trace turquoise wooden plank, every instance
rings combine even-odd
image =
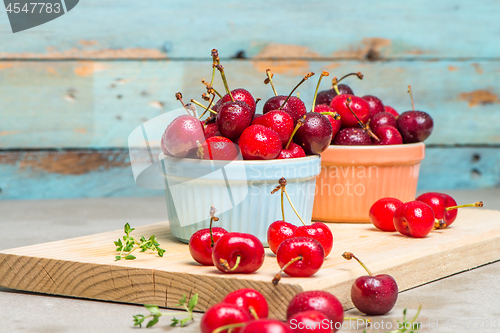
[[[173,95],[178,91],[183,92],[186,100],[194,97],[199,100],[204,88],[200,82],[202,78],[209,79],[211,74],[210,62],[200,61],[66,61],[31,62],[33,61],[0,62],[0,97],[2,101],[0,109],[0,149],[49,148],[126,148],[129,133],[145,121],[180,106]],[[435,130],[427,142],[431,144],[499,144],[500,102],[497,78],[500,72],[500,61],[399,61],[381,62],[288,60],[284,61],[258,61],[235,60],[224,62],[230,87],[246,87],[257,97],[266,99],[273,95],[271,88],[263,83],[265,69],[270,68],[276,73],[274,81],[280,94],[287,94],[306,72],[311,71],[318,73],[325,69],[331,72],[331,76],[323,81],[322,89],[330,88],[330,77],[361,70],[366,76],[362,82],[353,77],[348,81],[357,95],[373,94],[400,111],[411,109],[406,86],[412,83],[416,107],[431,114],[435,122]],[[298,89],[307,106],[311,104],[318,74]],[[216,88],[224,90],[217,75]]]
[[[0,152],[0,200],[105,197],[148,196],[163,195],[162,190],[151,190],[138,187],[133,181],[127,150],[102,151],[63,151],[59,152],[49,151],[27,152]],[[426,149],[426,157],[421,166],[418,189],[425,190],[470,189],[500,186],[500,148],[438,148],[434,147]]]
[[[80,58],[207,58],[212,47],[218,47],[226,58],[243,51],[248,57],[343,57],[359,59],[365,57],[371,49],[382,57],[413,58],[461,58],[465,57],[486,58],[498,58],[500,49],[495,41],[500,32],[498,17],[500,3],[494,0],[468,1],[444,0],[440,1],[426,0],[415,2],[361,0],[357,1],[306,1],[294,0],[286,1],[270,0],[213,2],[172,0],[124,1],[112,0],[106,1],[89,0],[81,2],[70,12],[56,20],[30,30],[12,34],[5,11],[0,11],[0,57],[13,59],[22,58]]]

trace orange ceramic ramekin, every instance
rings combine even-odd
[[[395,197],[405,202],[415,200],[420,164],[425,155],[425,145],[421,143],[410,144],[375,146],[342,146],[330,145],[328,149],[321,154],[321,172],[316,181],[316,193],[312,215],[312,219],[316,221],[337,222],[369,222],[369,210],[373,203],[382,197]]]

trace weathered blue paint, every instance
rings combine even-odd
[[[499,45],[493,42],[500,33],[498,18],[500,3],[494,0],[472,1],[440,0],[428,0],[406,3],[397,0],[383,1],[310,1],[290,0],[285,2],[276,0],[236,1],[220,2],[169,0],[128,1],[108,0],[82,0],[75,9],[58,19],[32,30],[12,35],[5,11],[0,11],[0,57],[5,58],[16,58],[21,57],[38,58],[40,54],[61,58],[111,57],[110,50],[121,49],[142,48],[144,52],[121,53],[122,57],[148,58],[155,51],[157,56],[167,56],[171,58],[207,58],[215,45],[227,56],[232,56],[242,50],[249,57],[258,56],[266,46],[276,43],[302,46],[321,57],[343,56],[348,57],[364,56],[370,45],[362,43],[363,37],[385,39],[391,43],[380,48],[383,56],[409,58],[453,57],[499,57]],[[165,49],[169,52],[164,54],[165,44],[171,45]]]

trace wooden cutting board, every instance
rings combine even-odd
[[[316,276],[308,278],[297,278],[283,277],[279,285],[275,286],[270,282],[278,270],[275,256],[267,249],[265,263],[257,273],[246,275],[224,275],[213,267],[202,267],[191,259],[187,245],[177,242],[171,234],[167,223],[160,223],[137,228],[132,235],[156,235],[160,243],[167,251],[162,259],[153,253],[138,253],[136,260],[114,262],[115,248],[113,242],[123,235],[122,230],[1,251],[0,256],[0,286],[20,290],[92,299],[141,304],[147,303],[174,308],[183,294],[189,296],[195,293],[200,295],[197,310],[203,311],[221,300],[228,292],[245,287],[252,287],[263,293],[270,304],[270,316],[283,319],[288,302],[298,292],[310,290],[326,290],[337,296],[346,307],[352,307],[349,294],[352,281],[366,272],[354,261],[347,261],[340,256],[345,251],[351,251],[364,261],[374,274],[385,273],[393,275],[401,291],[500,259],[500,212],[481,209],[462,209],[457,220],[450,228],[433,232],[424,239],[413,239],[394,233],[380,232],[370,224],[329,224],[335,236],[335,247]]]

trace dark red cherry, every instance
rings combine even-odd
[[[340,130],[333,140],[332,144],[337,145],[372,145],[372,140],[370,136],[367,132],[360,128],[356,127],[349,128],[345,128]]]
[[[283,147],[286,145],[294,129],[294,120],[289,114],[284,111],[278,110],[273,110],[257,118],[252,121],[252,125],[262,125],[271,129],[275,131],[279,136]]]
[[[332,116],[328,114],[324,114],[324,115],[330,122],[332,126],[333,132],[332,138],[333,136],[334,138],[341,128],[341,121],[340,116],[337,120]],[[315,105],[314,112],[322,113],[325,112],[335,112],[334,110],[327,105],[321,104],[316,106]]]
[[[395,127],[391,126],[379,126],[374,132],[374,133],[379,139],[380,140],[373,139],[373,144],[376,145],[389,145],[402,144],[403,142],[401,135],[397,129]]]
[[[195,148],[197,148],[197,142],[202,143],[205,139],[204,130],[199,119],[193,116],[187,115],[181,115],[173,120],[167,127],[161,138],[161,146],[162,152],[166,155],[172,155],[179,158],[184,158]]]
[[[383,126],[387,126],[385,125],[396,127],[397,129],[397,121],[395,117],[395,116],[390,113],[386,112],[380,112],[371,117],[369,125],[372,131],[375,131],[378,127]]]
[[[238,88],[231,91],[231,94],[234,100],[243,102],[247,104],[252,112],[255,113],[256,109],[256,104],[255,100],[251,94],[251,93],[246,90],[242,88]],[[231,97],[229,94],[225,94],[221,100],[223,104],[224,103],[231,101]]]
[[[422,142],[428,138],[431,134],[433,129],[433,120],[431,116],[427,113],[422,111],[406,111],[399,115],[397,119],[397,126],[402,136],[404,143],[411,143]]]
[[[348,98],[352,99],[351,100],[350,107],[352,110],[362,122],[366,124],[368,122],[370,115],[370,108],[368,102],[363,99],[363,98],[351,95],[343,94],[339,95],[332,99],[330,107],[334,110],[341,116],[342,128],[358,126],[358,121],[349,109],[346,103]]]
[[[203,145],[204,151],[203,159],[208,160],[224,160],[231,161],[237,159],[239,151],[238,150],[237,145],[227,138],[220,136],[213,136],[215,137],[208,138]]]
[[[306,114],[307,110],[305,105],[303,101],[299,98],[292,95],[287,102],[281,110],[285,111],[287,113],[292,117],[295,123],[302,115]],[[288,96],[284,96],[281,95],[277,96],[273,96],[267,100],[263,107],[263,113],[265,114],[271,111],[280,109],[287,97]]]
[[[278,134],[271,129],[261,125],[251,125],[243,131],[238,141],[243,158],[247,160],[263,160],[274,159],[278,157],[282,148],[282,144]]]
[[[319,92],[316,99],[316,103],[314,104],[318,105],[323,104],[330,105],[332,99],[336,96],[337,96],[337,93],[334,88],[331,89]],[[350,87],[344,84],[339,84],[338,87],[340,94],[345,94],[354,95],[354,93]]]
[[[362,97],[364,100],[368,102],[370,110],[370,117],[373,117],[376,113],[383,112],[385,111],[384,106],[381,100],[375,96],[371,95],[366,95]]]
[[[205,137],[207,139],[211,137],[218,136],[220,136],[220,132],[219,132],[217,123],[215,122],[214,122],[206,125],[204,129]]]
[[[239,101],[233,102],[227,102],[222,105],[217,115],[217,124],[221,135],[226,137],[232,140],[238,138],[241,134],[252,122],[254,113],[246,103]]]
[[[329,120],[322,114],[315,112],[308,112],[305,116],[304,123],[297,131],[294,137],[294,141],[303,148],[306,154],[319,154],[328,148],[333,136],[333,129]]]

